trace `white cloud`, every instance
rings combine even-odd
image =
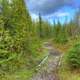
[[[54,16],[59,17],[69,16],[71,14],[67,12],[57,12],[59,13],[55,13]]]
[[[70,13],[68,12],[55,12],[55,13],[45,16],[47,19],[57,18],[62,17],[70,16]]]
[[[34,20],[38,19],[38,16],[35,14],[31,14],[32,19]]]

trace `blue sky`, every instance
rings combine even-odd
[[[77,10],[79,10],[80,6],[80,0],[26,0],[27,5],[30,13],[33,19],[39,18],[38,17],[39,12],[42,16],[44,20],[48,20],[49,22],[53,23],[54,19],[57,23],[57,20],[60,20],[61,23],[63,23],[67,21],[68,22],[73,18]]]

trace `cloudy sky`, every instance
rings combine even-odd
[[[80,6],[80,0],[26,0],[27,5],[30,13],[33,19],[36,19],[37,18],[39,13],[44,17],[42,18],[51,22],[55,21],[53,20],[57,21],[59,19],[63,24],[66,20],[69,21],[74,17],[72,16],[74,16],[76,11],[79,10]]]

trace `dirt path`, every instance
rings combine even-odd
[[[44,59],[39,65],[40,70],[39,71],[36,75],[33,76],[32,80],[59,80],[59,78],[57,74],[57,70],[60,64],[60,60],[61,56],[60,52],[59,52],[55,49],[53,48],[52,44],[48,43],[50,42],[45,42],[43,45],[43,46],[45,49],[49,49],[48,50],[49,55],[44,58]]]

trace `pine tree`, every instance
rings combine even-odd
[[[40,12],[39,14],[39,23],[38,27],[39,31],[39,37],[42,38],[43,37],[42,26],[42,18]]]
[[[17,42],[18,43],[15,43],[19,45],[16,45],[20,47],[20,52],[22,48],[23,49],[28,50],[24,48],[28,48],[29,50],[29,43],[30,39],[29,41],[30,37],[30,34],[29,33],[31,25],[31,19],[27,9],[26,8],[24,0],[13,0],[13,6],[12,4],[13,13],[12,11],[13,15],[12,13],[11,24],[15,27],[15,31],[16,35],[15,33],[15,38]],[[18,40],[19,40],[19,41],[18,42]]]
[[[24,0],[11,0],[11,3],[9,3],[9,0],[2,0],[2,11],[3,21],[4,29],[8,31],[9,31],[14,43],[12,45],[14,46],[12,47],[14,51],[16,51],[20,53],[20,51],[24,49],[24,50],[28,50],[24,48],[28,48],[29,46],[30,37],[30,33],[31,21],[32,23],[31,18],[27,9],[26,8]]]
[[[5,29],[11,29],[12,27],[10,23],[11,13],[11,6],[9,5],[9,1],[7,0],[2,0],[2,11],[1,12],[3,16],[4,28]]]

